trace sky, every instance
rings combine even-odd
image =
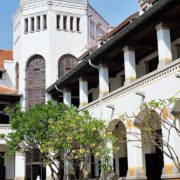
[[[110,25],[116,26],[119,24],[130,15],[138,11],[138,0],[89,0],[89,2],[99,13],[104,19],[108,21]],[[12,49],[13,34],[12,31],[12,16],[16,10],[18,6],[20,0],[0,0],[2,1],[0,7],[0,49]]]

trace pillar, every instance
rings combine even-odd
[[[81,78],[79,80],[79,89],[80,103],[80,107],[85,105],[88,104],[88,81],[86,79],[82,78]]]
[[[71,91],[68,89],[64,89],[63,98],[63,103],[69,106],[71,106]]]
[[[67,16],[67,30],[70,30],[70,16]]]
[[[125,75],[125,84],[127,84],[131,82],[136,79],[136,69],[135,54],[135,50],[132,48],[128,46],[126,46],[126,48],[125,46],[123,50],[124,52],[124,59]]]
[[[64,89],[63,98],[63,103],[69,106],[71,106],[71,91],[68,89]],[[67,161],[69,160],[64,160],[64,167],[65,179],[67,179],[67,175],[68,177],[71,173],[71,168],[72,170],[71,166],[72,166],[71,162]]]
[[[169,123],[165,123],[165,128],[164,126],[160,126],[162,127],[162,133],[163,141],[166,143],[163,143],[163,151],[170,155],[170,150],[174,158],[177,154],[177,156],[180,160],[180,153],[179,149],[180,147],[178,142],[180,142],[180,138],[178,134],[175,129],[176,128],[172,128],[167,124]],[[177,169],[174,164],[173,160],[170,158],[164,153],[163,152],[164,160],[164,167],[163,169],[161,178],[167,180],[180,180],[180,175]],[[176,119],[176,126],[179,127],[179,119],[177,119],[171,113],[172,108],[168,108],[168,109],[164,111],[167,112],[167,116],[165,117],[166,116],[162,117],[166,119],[164,120],[170,123],[169,124],[173,125],[175,120]],[[168,150],[167,146],[165,144],[167,143],[168,146],[173,148],[173,150],[172,149]],[[174,149],[175,153],[173,152]]]
[[[76,19],[77,18],[73,17],[73,31],[76,31],[77,29]]]
[[[37,31],[37,16],[35,16],[34,19],[34,31]]]
[[[110,149],[109,158],[109,165],[112,167],[106,172],[105,173],[105,179],[112,179],[109,177],[114,177],[115,176],[113,164],[113,149],[112,151],[113,145],[111,140],[108,140],[107,144],[106,145],[107,148]],[[102,162],[103,164],[103,161]]]
[[[40,30],[43,30],[43,15],[41,15],[40,18]]]
[[[63,15],[60,15],[60,28],[62,31],[63,27]]]
[[[109,73],[108,66],[106,65],[100,64],[99,67],[99,96],[100,98],[109,93]]]
[[[28,32],[31,32],[31,18],[28,18]]]
[[[46,180],[52,180],[50,167],[48,165],[46,168]]]
[[[24,180],[25,178],[25,156],[24,154],[16,153],[15,156],[15,180]]]
[[[107,143],[107,145],[106,145],[108,149],[111,149],[109,156],[110,160],[109,158],[110,162],[109,163],[111,166],[111,168],[112,172],[114,168],[113,167],[113,149],[112,151],[113,146],[112,141],[109,140]]]
[[[163,24],[164,23],[159,23],[156,27],[157,37],[158,45],[158,49],[159,63],[158,68],[161,68],[162,67],[168,63],[172,61],[172,55],[171,42],[170,31],[169,27]]]
[[[128,157],[128,169],[127,178],[125,179],[129,180],[132,179],[137,180],[142,179],[140,180],[145,180],[147,179],[143,164],[143,157],[142,146],[142,142],[140,141],[141,137],[141,130],[136,127],[132,127],[131,125],[131,121],[128,121],[127,136],[127,140],[131,140],[132,141],[128,141],[127,145]],[[136,134],[136,138],[134,135],[132,134]]]

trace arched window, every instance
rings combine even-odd
[[[27,65],[26,77],[26,107],[29,108],[33,107],[36,104],[44,104],[45,102],[45,61],[43,57],[38,55],[36,55],[30,59]]]
[[[76,58],[74,56],[70,55],[66,55],[62,56],[59,60],[58,65],[58,75],[59,79],[61,77],[74,67],[74,66],[78,64],[78,62]]]
[[[19,90],[19,65],[20,64],[16,63],[15,72],[16,70],[16,89]]]

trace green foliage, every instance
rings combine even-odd
[[[31,149],[36,149],[40,151],[42,155],[45,165],[51,166],[52,174],[54,173],[58,176],[60,176],[60,169],[64,167],[62,167],[65,159],[74,163],[76,167],[83,173],[86,169],[87,164],[90,160],[93,153],[96,157],[100,157],[104,158],[104,165],[105,169],[110,168],[108,157],[108,153],[113,149],[104,148],[108,139],[115,143],[116,139],[111,133],[107,132],[107,128],[104,121],[95,118],[91,118],[87,110],[79,114],[74,106],[68,107],[67,105],[60,103],[56,105],[48,101],[47,105],[43,105],[37,104],[34,108],[23,111],[19,105],[11,109],[6,109],[7,112],[11,114],[12,118],[11,125],[14,131],[8,134],[7,139],[7,143],[10,150],[9,154],[13,154],[18,151],[25,152],[33,150]],[[59,166],[54,169],[52,165],[57,165],[57,161],[59,162]]]

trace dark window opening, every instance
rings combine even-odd
[[[57,21],[57,29],[60,29],[60,15],[57,15],[56,19]]]
[[[156,70],[159,62],[158,57],[155,58],[147,62],[148,68],[147,66],[148,70],[148,74],[149,73],[153,71]]]
[[[46,167],[44,167],[43,160],[41,155],[39,151],[40,150],[33,150],[31,151],[26,153],[26,180],[36,180],[38,176],[40,179],[41,180],[45,180],[46,178]]]
[[[93,93],[89,93],[91,94],[88,94],[88,101],[89,103],[93,101]]]
[[[27,34],[28,30],[28,19],[26,17],[25,22],[25,31]]]
[[[67,16],[64,16],[63,19],[63,29],[66,30],[67,28]]]
[[[2,79],[3,74],[4,73],[0,72],[0,79]]]
[[[77,31],[80,31],[80,18],[77,18]]]
[[[61,77],[70,70],[76,65],[77,65],[78,61],[77,60],[74,56],[70,55],[65,55],[61,57],[58,63],[58,77]]]
[[[47,16],[45,15],[43,15],[43,29],[47,29]]]
[[[73,30],[73,17],[70,17],[70,30]]]
[[[40,16],[37,16],[37,30],[40,30],[41,29],[40,25],[41,27]]]
[[[32,17],[31,20],[31,30],[33,33],[34,29],[34,17]]]
[[[0,124],[9,124],[10,120],[9,114],[8,116],[4,111],[4,110],[6,106],[7,105],[1,104],[0,105]]]

